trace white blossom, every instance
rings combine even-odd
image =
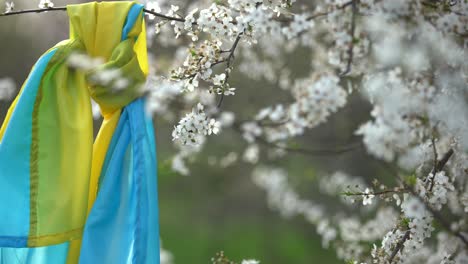
[[[99,57],[94,58],[82,53],[71,53],[67,59],[67,63],[69,67],[86,71],[91,70],[95,68],[104,63],[104,59]]]
[[[10,78],[0,78],[0,100],[6,100],[10,99],[13,95],[16,89],[16,85],[14,81]]]
[[[259,158],[259,146],[255,144],[251,145],[249,145],[249,147],[244,151],[243,160],[250,163],[254,164],[258,162]]]
[[[153,12],[160,13],[161,11],[161,9],[159,5],[156,1],[148,1],[146,4],[145,8]],[[150,20],[154,20],[156,17],[156,16],[150,13],[145,13],[148,17]]]
[[[372,194],[372,191],[368,189],[370,188],[366,188],[363,195],[362,194],[363,198],[363,205],[365,205],[372,204],[372,200],[375,196],[376,195]]]
[[[299,34],[307,30],[310,30],[314,25],[314,24],[313,20],[309,19],[310,14],[296,14],[298,15],[294,15],[294,18],[292,22],[289,26],[282,29],[283,34],[285,34],[288,40],[298,36],[298,34]]]
[[[436,175],[432,174],[428,176],[428,179],[430,179],[435,182],[433,182],[431,195],[429,198],[428,202],[437,209],[439,210],[443,207],[441,206],[447,203],[447,198],[448,192],[454,191],[454,187],[450,180],[446,175],[444,171],[440,171],[435,174]]]
[[[6,1],[5,4],[5,13],[9,13],[13,11],[15,6],[14,2],[10,2]]]
[[[162,247],[162,241],[160,244],[160,264],[173,264],[173,254],[169,251],[163,248]]]
[[[44,9],[52,8],[54,7],[54,3],[50,0],[40,0],[39,4],[39,8]]]
[[[204,111],[204,107],[202,104],[198,104],[196,110],[195,108],[183,118],[179,122],[172,132],[173,140],[177,140],[181,142],[185,145],[191,145],[196,146],[201,144],[204,139],[205,135],[218,134],[220,127],[220,123],[214,119],[211,119],[207,117]]]
[[[241,264],[260,264],[260,261],[251,259],[247,260],[242,260]]]

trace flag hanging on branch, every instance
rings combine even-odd
[[[70,21],[70,39],[61,42],[49,50],[39,59],[10,108],[0,131],[0,263],[55,264],[70,263],[159,263],[159,243],[155,141],[151,118],[145,114],[145,103],[139,88],[144,84],[148,71],[143,6],[132,2],[105,2],[66,6]],[[70,58],[77,54],[102,59],[102,63],[84,69],[71,67]],[[97,136],[93,143],[93,125],[90,98],[98,103],[104,120]]]

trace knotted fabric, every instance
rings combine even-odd
[[[143,16],[143,6],[132,2],[104,2],[66,6],[70,21],[70,39],[61,42],[49,50],[38,60],[10,108],[0,131],[0,263],[45,263],[49,264],[76,263],[90,264],[99,263],[159,263],[159,242],[156,167],[156,151],[152,121],[145,113],[144,99],[140,97],[140,87],[145,81],[148,70],[145,27]],[[115,68],[128,82],[128,87],[117,91],[92,81],[92,76]],[[67,61],[73,53],[84,53],[92,57],[101,57],[105,63],[86,71],[70,68]],[[104,120],[94,143],[91,98],[98,103]]]

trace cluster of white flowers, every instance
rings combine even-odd
[[[231,9],[240,11],[236,17],[235,15],[235,20],[237,28],[236,31],[245,33],[244,40],[250,43],[257,43],[257,37],[264,34],[268,32],[272,24],[270,19],[273,15],[271,9],[263,8],[256,8],[265,1],[259,0],[228,0],[228,3]]]
[[[179,82],[174,82],[159,76],[150,76],[147,81],[144,90],[147,94],[146,109],[148,113],[152,115],[157,114],[163,118],[167,119],[172,121],[175,117],[170,109],[170,104],[181,92],[182,88],[182,84]]]
[[[100,69],[94,72],[93,70],[97,69],[104,64],[104,60],[98,57],[94,58],[82,53],[71,53],[67,60],[68,67],[81,70],[87,73],[92,72],[89,76],[89,80],[92,84],[108,87],[115,91],[120,91],[125,89],[132,84],[131,80],[123,76],[121,70],[116,68]]]
[[[186,58],[182,66],[172,71],[172,79],[184,81],[183,90],[190,92],[199,86],[199,77],[203,80],[208,81],[212,74],[213,73],[212,66],[220,63],[223,59],[221,56],[221,41],[209,41],[205,40],[199,47],[192,46],[189,50],[189,54]]]
[[[220,123],[214,119],[207,117],[202,104],[198,104],[196,108],[193,108],[191,112],[187,114],[184,118],[180,120],[178,125],[174,129],[172,133],[173,140],[177,140],[181,142],[185,145],[195,146],[199,145],[203,142],[206,135],[217,134],[220,129]]]
[[[292,217],[298,215],[304,216],[307,221],[316,226],[317,233],[322,236],[322,245],[327,248],[333,242],[339,249],[337,253],[341,259],[355,259],[366,251],[367,245],[360,242],[374,242],[381,238],[395,226],[398,215],[396,211],[390,207],[383,207],[378,210],[374,218],[363,222],[356,217],[343,217],[343,214],[337,214],[336,217],[330,217],[325,211],[323,207],[311,201],[301,199],[289,184],[287,180],[287,175],[284,170],[264,167],[257,167],[253,172],[253,182],[266,191],[267,200],[271,208],[279,211],[282,216],[287,217]],[[341,172],[332,175],[328,181],[336,181],[322,190],[326,193],[333,192],[341,189],[340,192],[350,187],[348,186],[340,185],[345,183],[343,179],[350,179],[352,183],[355,179]]]
[[[234,95],[235,93],[236,88],[232,87],[230,87],[228,83],[226,81],[227,77],[226,73],[223,73],[216,75],[212,78],[213,84],[213,86],[210,86],[210,92],[218,94],[222,94],[227,96],[230,95]]]
[[[430,103],[429,100],[434,92],[434,87],[417,78],[410,80],[402,79],[402,70],[398,68],[385,73],[379,73],[370,76],[365,80],[363,85],[366,93],[370,101],[374,104],[374,108],[371,113],[375,120],[368,122],[359,128],[356,133],[363,136],[364,143],[372,154],[387,161],[392,161],[397,153],[403,153],[413,144],[420,142],[429,132],[423,122],[427,115],[427,109]]]
[[[439,232],[434,236],[433,222],[437,221],[427,207],[437,211],[447,208],[456,216],[462,217],[468,209],[467,182],[461,180],[467,169],[468,138],[465,131],[468,126],[468,117],[459,114],[467,111],[466,94],[466,70],[468,66],[463,37],[466,32],[467,3],[445,4],[441,2],[363,0],[359,1],[333,0],[317,1],[314,11],[294,8],[294,1],[229,0],[224,3],[193,3],[187,7],[183,23],[171,22],[177,36],[185,31],[189,44],[182,59],[171,73],[172,79],[180,83],[153,85],[156,89],[164,86],[153,100],[166,111],[170,106],[166,101],[171,101],[177,96],[177,90],[184,91],[185,103],[195,103],[202,88],[214,94],[232,95],[235,91],[229,85],[229,76],[234,68],[230,56],[233,43],[239,44],[235,51],[237,68],[240,73],[256,81],[266,81],[292,95],[292,101],[266,105],[251,118],[236,124],[247,143],[243,155],[231,152],[224,157],[208,159],[210,164],[226,167],[240,160],[259,165],[253,172],[253,182],[266,191],[269,206],[285,217],[302,216],[315,227],[325,247],[334,246],[338,257],[358,263],[387,263],[391,257],[394,263],[452,263],[466,256],[462,241],[457,240],[453,249],[444,247],[444,243],[455,237],[447,232]],[[263,167],[262,144],[266,142],[283,148],[293,137],[303,136],[307,131],[327,121],[331,115],[346,105],[351,90],[362,93],[372,106],[371,119],[356,130],[370,154],[386,162],[393,162],[404,170],[395,172],[409,175],[396,187],[371,186],[358,177],[336,173],[320,181],[320,189],[328,196],[339,195],[345,206],[357,206],[356,199],[363,205],[353,215],[345,217],[345,213],[328,214],[322,204],[301,198],[288,183],[288,171]],[[184,117],[174,131],[174,138],[181,150],[173,159],[173,169],[185,175],[190,173],[186,163],[203,146],[209,133],[207,116],[197,117],[196,111]],[[303,47],[311,51],[311,77],[298,77],[288,66],[287,60]],[[169,23],[163,21],[156,24],[157,31],[161,30],[159,43],[169,46],[181,45],[182,41],[174,41],[174,35],[163,33],[161,26]],[[434,170],[435,165],[449,149],[456,153],[442,169]],[[466,230],[466,220],[452,221],[454,230]],[[266,159],[285,154],[284,150],[268,151]],[[226,128],[233,126],[234,114],[230,115]],[[226,65],[225,71],[215,71],[215,65]],[[168,13],[179,18],[177,6]],[[408,189],[414,187],[420,197],[415,196]],[[214,103],[210,99],[209,107],[214,109]],[[341,87],[349,86],[348,92]]]
[[[154,12],[159,13],[161,12],[161,8],[157,1],[150,1],[146,3],[145,8],[150,11]],[[155,15],[150,13],[146,13],[147,17],[151,20],[153,20],[157,17]]]
[[[72,68],[78,69],[86,71],[91,70],[103,64],[104,63],[104,59],[99,57],[94,58],[82,53],[71,53],[67,59],[68,66]]]
[[[319,75],[310,79],[298,80],[295,85],[292,91],[296,101],[289,109],[289,116],[291,121],[287,128],[294,134],[302,134],[302,130],[305,128],[312,128],[326,121],[328,117],[346,104],[347,94],[342,88],[339,83],[339,79],[337,76],[330,74],[319,74]]]
[[[328,117],[346,104],[347,93],[342,88],[339,83],[339,78],[331,74],[319,74],[308,79],[297,80],[292,90],[293,95],[296,100],[288,109],[288,115],[290,120],[285,126],[291,136],[299,135],[303,133],[305,128],[312,128],[326,121]]]
[[[292,89],[292,93],[296,101],[286,108],[282,105],[278,105],[262,109],[255,117],[255,122],[245,123],[243,126],[244,136],[248,141],[252,141],[257,137],[264,133],[268,141],[281,141],[295,136],[302,135],[307,128],[312,128],[326,121],[329,116],[345,105],[347,94],[339,84],[339,78],[331,74],[318,74],[311,78],[302,79],[297,81]]]
[[[322,236],[322,244],[324,247],[328,247],[331,241],[336,240],[338,233],[337,228],[332,225],[327,218],[323,207],[309,200],[301,199],[299,196],[289,184],[287,180],[287,174],[284,170],[280,169],[264,167],[257,167],[252,174],[252,178],[255,184],[266,191],[267,199],[269,205],[273,210],[278,210],[283,217],[290,218],[299,215],[303,216],[307,221],[316,226],[317,233]]]
[[[272,209],[278,210],[283,217],[292,217],[298,215],[303,215],[306,219],[312,223],[316,223],[322,219],[324,215],[323,208],[309,201],[301,199],[297,193],[292,189],[287,180],[287,173],[281,169],[275,169],[264,167],[258,167],[253,172],[252,177],[255,184],[264,189],[267,193],[267,200]]]
[[[300,14],[294,16],[293,20],[289,26],[290,27],[286,27],[282,28],[282,31],[288,39],[291,39],[298,36],[301,33],[311,29],[314,25],[314,21],[310,19],[308,14]]]
[[[201,10],[199,16],[197,20],[198,26],[203,32],[209,32],[213,35],[217,37],[224,38],[233,38],[239,33],[233,22],[234,20],[230,13],[231,13],[230,9],[221,5],[211,4],[209,8]]]
[[[444,171],[441,171],[434,174],[429,175],[428,178],[432,181],[429,187],[430,190],[425,190],[430,196],[428,201],[430,205],[432,205],[435,209],[440,210],[443,205],[447,203],[447,197],[448,192],[451,192],[455,190],[453,183],[452,184]]]
[[[222,127],[230,126],[234,120],[234,118],[230,112],[222,112],[217,120],[208,117],[204,110],[205,107],[200,103],[191,112],[185,115],[185,116],[173,130],[173,140],[180,151],[172,158],[172,170],[182,175],[189,175],[190,173],[187,162],[190,162],[203,148],[206,142],[206,136],[219,133]],[[229,166],[229,163],[237,161],[237,155],[233,158],[233,153],[224,159],[220,159],[218,164],[223,167]],[[212,160],[211,164],[217,164],[218,162]]]
[[[354,217],[348,218],[344,218],[340,219],[338,224],[340,231],[341,238],[346,241],[365,241],[370,242],[375,241],[381,238],[394,226],[398,215],[396,211],[392,208],[385,207],[377,211],[375,218],[368,220],[367,222],[363,221],[362,222],[358,219]]]
[[[407,257],[412,255],[414,251],[421,249],[423,247],[425,239],[429,238],[434,230],[432,225],[433,217],[426,209],[424,204],[418,198],[411,196],[406,196],[401,206],[406,222],[403,226],[390,231],[385,235],[380,249],[375,249],[373,253],[374,258],[382,262],[383,262],[393,256],[394,263],[406,263]]]

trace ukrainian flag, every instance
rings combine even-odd
[[[52,264],[75,263],[88,264],[159,263],[159,239],[156,170],[156,150],[152,120],[145,113],[145,102],[139,89],[146,79],[148,72],[145,26],[143,18],[143,6],[132,2],[104,2],[66,6],[70,20],[70,39],[61,42],[44,54],[35,65],[9,110],[0,131],[0,264]],[[118,92],[89,82],[90,76],[106,69],[119,69],[123,76],[132,81],[130,87]],[[69,68],[66,61],[73,52],[81,52],[93,57],[102,57],[106,63],[86,72]],[[97,137],[94,141],[90,97],[99,104],[104,120]]]

